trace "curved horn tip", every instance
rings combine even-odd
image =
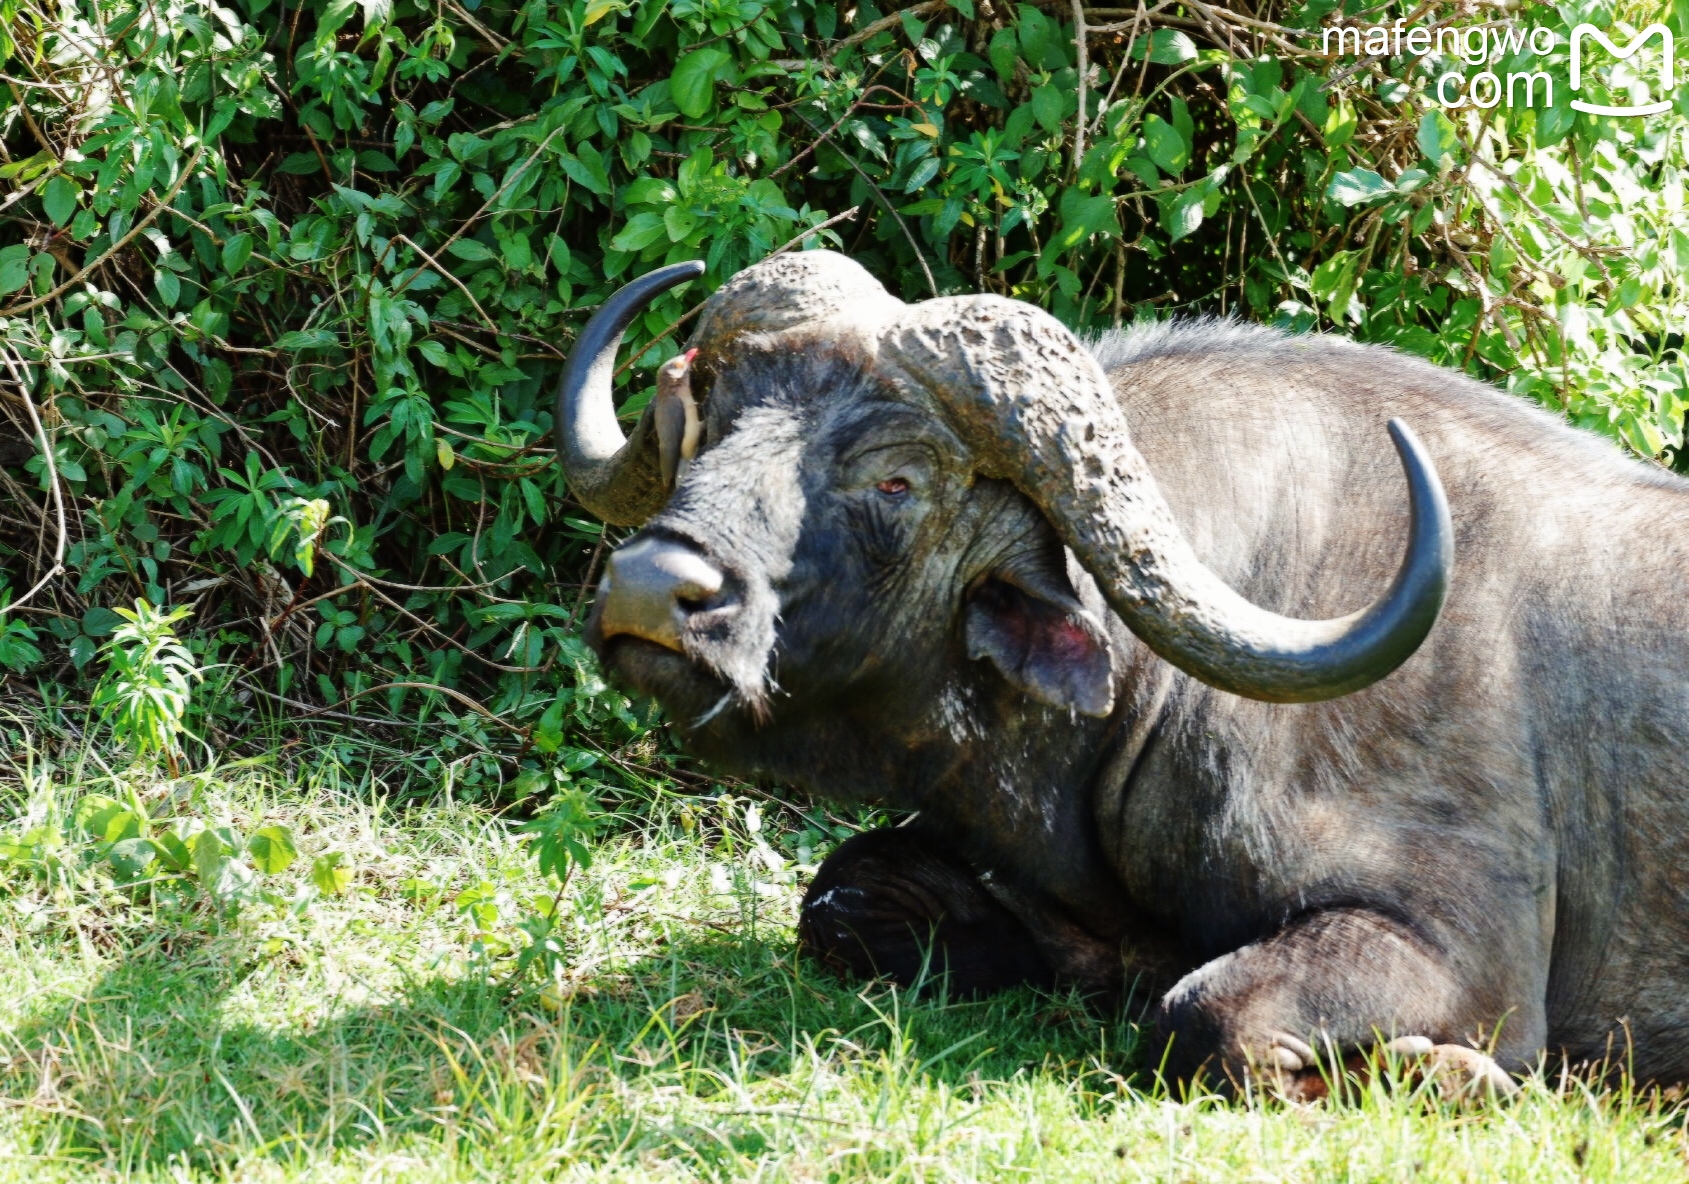
[[[1454,530],[1446,493],[1430,457],[1416,434],[1400,418],[1392,418],[1387,425],[1409,484],[1410,520],[1410,540],[1397,583],[1404,588],[1416,588],[1420,612],[1426,619],[1423,632],[1428,634],[1446,598],[1454,561]]]
[[[1453,562],[1453,529],[1446,494],[1433,463],[1416,433],[1401,418],[1392,418],[1386,425],[1410,485],[1410,509],[1419,530],[1435,531],[1439,545],[1434,551],[1436,558],[1446,570]],[[1445,569],[1443,577],[1446,584],[1447,573]]]
[[[1433,464],[1418,437],[1400,418],[1392,418],[1386,424],[1409,486],[1409,531],[1403,557],[1388,591],[1368,609],[1353,615],[1353,629],[1331,650],[1333,655],[1346,654],[1334,664],[1348,669],[1324,684],[1314,683],[1280,694],[1254,696],[1282,702],[1305,702],[1335,698],[1362,689],[1390,675],[1418,651],[1439,618],[1451,582],[1454,554],[1452,521],[1446,496]]]
[[[630,445],[617,421],[612,391],[616,352],[626,328],[659,294],[705,273],[703,261],[689,260],[658,268],[625,284],[604,301],[582,329],[566,361],[556,397],[555,414],[558,450],[567,481],[580,504],[612,524],[636,524],[660,508],[663,492],[652,458],[645,456],[644,436],[636,431],[636,442]]]

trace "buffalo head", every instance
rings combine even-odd
[[[588,635],[612,674],[664,703],[694,749],[736,768],[807,780],[825,738],[836,790],[941,773],[1004,712],[1045,713],[1052,723],[1110,715],[1122,667],[1109,610],[1159,656],[1208,684],[1256,699],[1291,702],[1342,696],[1382,678],[1412,654],[1438,617],[1451,563],[1451,530],[1440,486],[1412,434],[1397,421],[1388,425],[1407,476],[1413,521],[1395,581],[1372,606],[1339,619],[1312,621],[1277,616],[1242,599],[1197,560],[1131,440],[1121,402],[1086,346],[1039,308],[994,296],[950,297],[905,305],[844,256],[818,250],[774,257],[740,273],[707,300],[687,355],[666,367],[668,413],[648,412],[625,440],[613,412],[611,377],[621,331],[660,291],[700,274],[700,264],[679,264],[648,274],[611,297],[583,331],[558,394],[559,449],[574,497],[609,522],[643,528],[611,556]]]

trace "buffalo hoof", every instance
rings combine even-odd
[[[1396,1039],[1385,1045],[1384,1049],[1401,1058],[1415,1074],[1435,1083],[1441,1096],[1448,1101],[1466,1104],[1513,1097],[1520,1091],[1517,1083],[1493,1058],[1473,1048],[1452,1044],[1434,1044],[1426,1037],[1410,1036]]]
[[[902,828],[866,832],[845,842],[823,862],[802,903],[797,931],[801,949],[844,978],[880,978],[911,988],[942,980],[952,995],[979,996],[1026,984],[1049,986],[1055,978],[1024,925],[992,897],[967,865],[931,846],[916,833]]]
[[[1401,1083],[1411,1086],[1424,1080],[1434,1084],[1438,1096],[1446,1102],[1467,1106],[1514,1097],[1520,1087],[1494,1059],[1471,1047],[1451,1044],[1436,1044],[1424,1036],[1410,1035],[1383,1042],[1368,1052],[1352,1053],[1342,1061],[1342,1076],[1361,1085],[1391,1064],[1397,1066]],[[1256,1059],[1257,1075],[1273,1094],[1291,1102],[1311,1102],[1327,1098],[1333,1090],[1330,1068],[1319,1064],[1314,1050],[1306,1042],[1284,1033],[1275,1033]]]

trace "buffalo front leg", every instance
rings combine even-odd
[[[1510,1083],[1492,1059],[1460,1044],[1493,1040],[1503,1060],[1520,1060],[1541,1040],[1543,1019],[1539,1011],[1505,999],[1495,986],[1463,981],[1447,954],[1405,922],[1363,908],[1324,910],[1296,921],[1277,934],[1209,962],[1179,981],[1159,1004],[1158,1027],[1169,1042],[1165,1064],[1172,1077],[1186,1082],[1202,1076],[1212,1084],[1238,1086],[1248,1078],[1292,1085],[1294,1092],[1317,1076],[1315,1053],[1343,1056],[1383,1046],[1394,1055],[1423,1060],[1428,1071],[1466,1075],[1472,1084],[1505,1093]]]
[[[823,862],[801,905],[798,932],[801,949],[834,970],[849,977],[880,977],[907,987],[946,974],[951,992],[967,995],[986,994],[1024,984],[1049,986],[1056,978],[1026,926],[990,894],[969,867],[908,829],[882,829],[851,837]]]

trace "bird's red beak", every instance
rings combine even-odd
[[[688,350],[682,355],[686,363],[689,367],[699,350],[697,347]]]

